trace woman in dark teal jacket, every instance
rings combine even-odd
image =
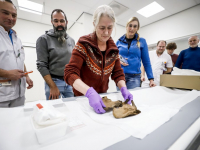
[[[141,72],[140,68],[141,66],[141,59],[144,66],[147,76],[150,81],[150,87],[155,86],[153,79],[154,79],[151,66],[148,50],[148,47],[145,39],[144,38],[140,38],[138,33],[136,32],[138,31],[140,27],[139,21],[136,17],[132,17],[127,23],[126,28],[126,34],[121,37],[117,42],[116,44],[119,50],[120,58],[121,58],[121,62],[120,62],[125,74],[126,81],[126,85],[128,89],[132,89],[136,87],[140,87],[141,80],[145,80],[140,77]]]

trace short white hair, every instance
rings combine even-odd
[[[93,22],[95,27],[94,30],[95,31],[97,26],[99,22],[101,17],[104,16],[108,16],[112,21],[113,19],[114,26],[115,26],[116,21],[114,12],[112,8],[110,6],[106,5],[102,5],[100,6],[94,11],[93,18]]]
[[[188,38],[188,42],[190,39],[190,38],[195,37],[199,40],[199,37],[197,36],[192,36]]]

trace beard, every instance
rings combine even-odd
[[[63,26],[58,26],[56,27],[53,25],[55,35],[57,36],[58,40],[60,43],[64,43],[65,41],[67,26],[67,24],[64,28]],[[60,28],[62,28],[62,30],[57,30]]]

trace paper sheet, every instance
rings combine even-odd
[[[82,110],[87,114],[95,121],[100,123],[113,125],[117,126],[134,137],[142,139],[163,124],[168,121],[172,117],[179,111],[181,107],[195,99],[196,97],[200,96],[200,92],[195,90],[191,91],[173,90],[165,87],[157,86],[153,88],[144,89],[136,91],[131,91],[133,98],[134,102],[139,110],[141,110],[141,114],[121,119],[115,119],[111,111],[104,114],[96,114],[93,109],[90,105],[87,98],[78,98],[77,100],[79,103]],[[118,94],[111,94],[106,96],[114,101],[119,100],[124,100],[119,92]]]
[[[131,136],[125,132],[117,127],[116,126],[101,124],[95,122],[78,107],[78,102],[74,101],[70,101],[65,103],[67,107],[60,107],[55,109],[63,110],[61,111],[66,114],[70,123],[70,119],[80,124],[84,124],[84,126],[75,129],[71,130],[70,129],[71,126],[68,128],[65,136],[58,139],[49,143],[42,145],[38,143],[36,135],[31,125],[30,116],[32,112],[28,111],[23,111],[23,107],[9,108],[0,108],[0,119],[1,117],[0,130],[1,135],[0,138],[0,150],[60,150],[101,150],[106,148]],[[11,134],[8,134],[8,130]]]
[[[172,72],[171,75],[189,75],[193,76],[191,75],[196,76],[200,76],[200,72],[188,69],[180,69],[176,67],[174,67]]]

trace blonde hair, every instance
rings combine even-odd
[[[138,31],[140,27],[140,25],[139,21],[137,17],[133,17],[129,19],[126,25],[126,28],[129,24],[130,23],[133,21],[137,21],[138,23]],[[139,34],[140,33],[136,32],[138,34],[137,41],[137,45],[140,49],[140,45],[139,38],[140,40]]]
[[[106,5],[102,5],[98,7],[95,11],[93,15],[93,22],[95,27],[93,31],[95,31],[97,26],[99,22],[101,17],[104,16],[108,16],[112,21],[113,19],[114,25],[115,27],[116,18],[115,20],[115,15],[113,10],[110,6]]]

